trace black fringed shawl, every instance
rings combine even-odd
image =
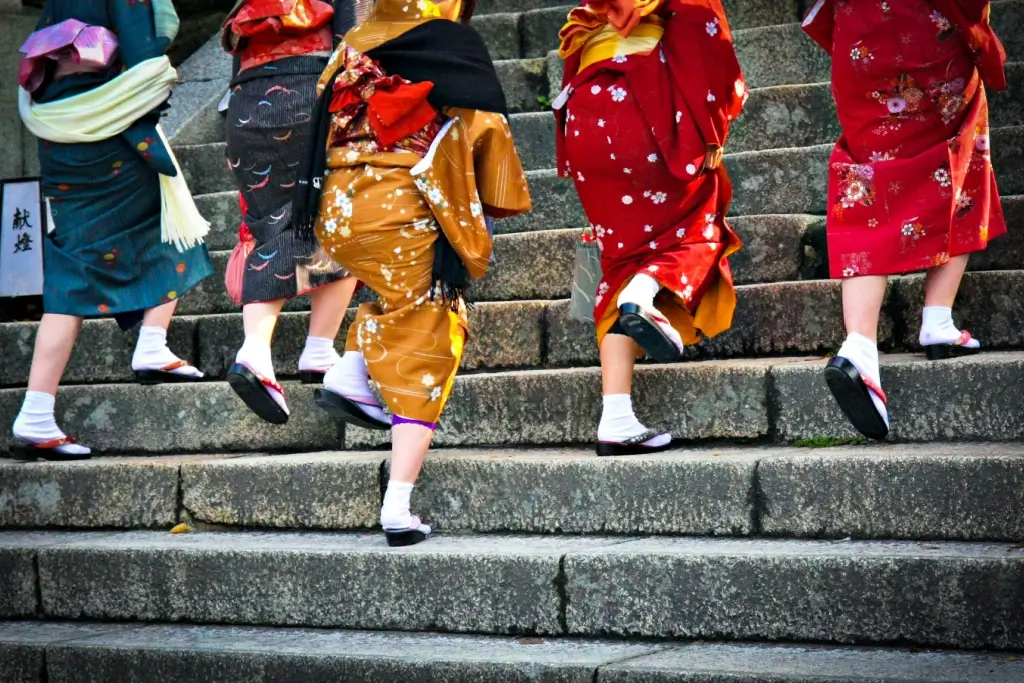
[[[476,110],[507,115],[505,96],[485,43],[477,32],[468,25],[440,19],[424,23],[366,53],[368,57],[376,61],[386,74],[399,76],[413,83],[430,82],[435,85],[428,97],[429,103],[439,111],[452,107]],[[327,170],[327,144],[332,117],[329,110],[334,84],[333,78],[315,105],[310,124],[313,128],[312,149],[304,156],[299,175],[293,209],[294,225],[301,234],[312,236],[317,218],[322,187]],[[468,271],[442,231],[437,242],[433,272],[434,284],[433,295],[438,295],[455,309],[468,283]]]

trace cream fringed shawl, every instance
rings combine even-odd
[[[142,62],[106,83],[87,92],[45,104],[35,103],[23,88],[19,93],[19,113],[27,129],[38,137],[53,142],[69,144],[99,142],[119,135],[166,101],[177,79],[177,73],[165,55]],[[209,231],[209,224],[198,211],[178,163],[160,125],[155,127],[160,139],[168,151],[177,172],[175,176],[159,175],[162,202],[161,225],[162,242],[174,244],[179,251],[185,251],[202,242]]]

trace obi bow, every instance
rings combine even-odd
[[[584,4],[570,11],[566,23],[559,33],[560,42],[559,55],[564,59],[580,50],[592,36],[610,27],[622,37],[628,37],[643,19],[658,12],[664,4],[664,0],[590,0]]]
[[[365,108],[369,123],[380,144],[385,147],[389,147],[423,129],[436,118],[437,112],[426,99],[434,87],[432,82],[412,83],[397,76],[381,76],[367,74],[353,83],[344,82],[340,79],[335,82],[330,108],[330,113],[353,117]]]
[[[36,31],[26,41],[20,50],[24,55],[19,67],[19,85],[31,94],[42,85],[45,75],[45,64],[48,59],[57,63],[56,77],[77,73],[100,71],[108,68],[113,64],[118,51],[117,35],[105,27],[89,25],[75,19],[69,19]]]

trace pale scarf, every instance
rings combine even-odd
[[[44,104],[34,102],[30,94],[22,88],[19,93],[19,113],[27,129],[38,137],[52,142],[73,144],[100,142],[118,136],[167,100],[177,79],[177,74],[166,55],[144,61],[102,85],[79,95]],[[156,125],[157,135],[168,151],[177,173],[174,177],[160,175],[161,201],[161,238],[163,242],[173,244],[182,252],[202,243],[209,230],[209,224],[198,211],[179,164],[161,127]]]

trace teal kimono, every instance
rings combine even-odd
[[[161,241],[161,193],[157,174],[176,175],[174,166],[156,131],[162,106],[118,136],[99,143],[65,144],[40,141],[39,150],[43,190],[53,216],[54,228],[44,240],[44,311],[49,313],[91,317],[114,316],[125,330],[140,322],[146,310],[176,299],[214,271],[206,247],[200,244],[184,252]],[[48,0],[39,24],[39,29],[71,18],[111,30],[118,35],[119,51],[116,64],[109,70],[47,79],[34,96],[36,102],[46,103],[81,94],[112,79],[123,70],[165,53],[178,26],[170,0]]]

